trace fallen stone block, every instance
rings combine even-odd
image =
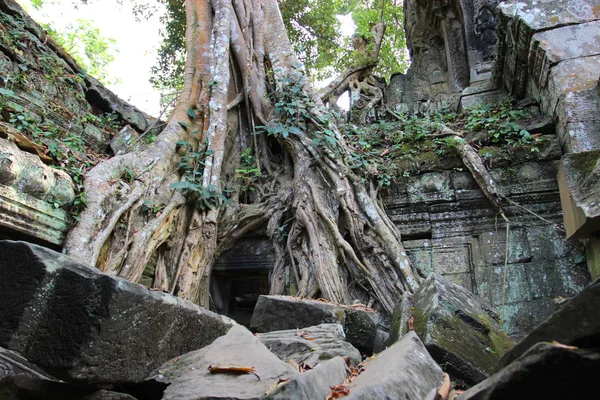
[[[126,394],[103,390],[97,391],[92,387],[75,387],[67,383],[59,381],[28,361],[17,353],[0,347],[0,400],[54,400],[134,400],[135,398]]]
[[[508,399],[520,400],[539,399],[577,399],[594,398],[597,391],[597,378],[600,367],[600,352],[592,350],[572,348],[548,343],[538,343],[520,357],[497,373],[469,389],[455,399],[458,400],[475,400]]]
[[[115,155],[119,155],[128,153],[133,151],[135,145],[139,141],[140,137],[137,131],[130,126],[126,125],[112,138],[110,143],[110,147]]]
[[[499,323],[499,316],[488,306],[479,300],[470,292],[462,287],[451,282],[441,275],[431,274],[414,295],[414,303],[411,317],[415,331],[424,343],[432,357],[454,378],[463,379],[466,383],[474,384],[484,379],[492,373],[498,361],[514,343],[503,331]]]
[[[227,332],[234,323],[232,320],[165,293],[148,290],[140,285],[103,273],[76,260],[45,248],[24,242],[0,241],[0,312],[0,345],[20,353],[30,361],[57,378],[78,383],[130,383],[142,381],[149,373],[167,360],[186,352],[204,347]]]
[[[600,279],[597,279],[572,298],[531,332],[502,357],[498,364],[498,369],[503,368],[521,356],[537,343],[555,341],[563,344],[587,348],[600,348],[600,319],[598,315],[600,308]]]
[[[390,347],[364,364],[364,371],[348,385],[350,392],[344,399],[349,400],[380,399],[424,399],[434,390],[442,384],[443,378],[443,371],[431,357],[423,344],[414,332],[410,332]]]
[[[175,399],[179,400],[254,399],[262,398],[278,381],[293,378],[300,373],[292,367],[279,359],[264,346],[258,338],[241,325],[236,325],[224,336],[217,339],[210,345],[202,349],[188,353],[166,363],[151,375],[150,379],[170,384],[164,393],[163,400]],[[253,368],[253,373],[236,373],[228,369],[236,368]],[[221,368],[220,371],[210,371],[213,367]]]
[[[411,294],[405,291],[400,301],[396,306],[392,315],[387,346],[391,345],[397,341],[409,332],[409,319],[411,315],[411,309],[413,302],[413,298]]]
[[[337,356],[343,357],[345,356],[349,357],[352,365],[356,365],[362,361],[359,351],[350,344],[346,340],[342,326],[338,324],[324,324],[316,326],[297,330],[287,330],[264,333],[257,334],[259,339],[267,348],[284,362],[292,361],[298,365],[303,364],[313,367],[325,361],[333,358]]]
[[[260,296],[255,308],[252,318],[251,325],[252,330],[260,333],[299,328],[300,329],[327,323],[340,323],[344,328],[347,340],[361,352],[371,353],[374,345],[379,316],[376,312],[365,310],[313,300],[306,300],[285,296]]]
[[[263,400],[293,400],[324,399],[331,393],[331,387],[343,383],[347,376],[347,366],[345,360],[340,357],[336,357],[320,365],[316,368],[297,375],[286,383],[280,385],[272,392],[267,395]]]

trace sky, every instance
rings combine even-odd
[[[17,0],[34,19],[41,23],[49,23],[56,30],[60,30],[79,19],[90,20],[101,32],[104,37],[115,39],[118,52],[115,56],[115,60],[107,67],[111,77],[120,79],[120,83],[105,85],[123,99],[149,114],[156,117],[160,114],[160,94],[149,82],[151,67],[155,64],[158,47],[160,43],[159,28],[160,30],[159,14],[148,20],[137,22],[134,17],[129,2],[119,5],[116,0],[98,0],[86,5],[80,5],[75,9],[71,0],[59,0],[52,4],[52,0],[46,0],[41,12],[34,9],[31,5],[30,0]],[[355,27],[350,16],[339,16],[342,26],[342,34],[350,36],[354,31]],[[344,109],[348,108],[348,100],[345,95],[338,104]],[[317,85],[325,86],[332,78]]]

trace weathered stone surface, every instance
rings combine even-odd
[[[291,360],[298,364],[304,363],[312,367],[336,356],[348,356],[353,364],[351,365],[356,365],[362,361],[359,351],[346,341],[343,327],[338,324],[323,324],[316,326],[307,328],[261,333],[257,335],[260,341],[272,352],[284,362]]]
[[[79,388],[61,381],[42,379],[37,377],[22,375],[13,375],[9,376],[0,377],[0,399],[5,400],[82,400],[88,394],[94,390]],[[132,397],[120,398],[126,400]]]
[[[414,328],[432,356],[440,365],[444,365],[447,371],[453,376],[464,380],[468,383],[476,383],[486,378],[494,369],[497,362],[513,344],[511,339],[503,332],[499,323],[499,317],[491,308],[480,301],[471,293],[462,287],[451,282],[442,276],[431,274],[414,295]]]
[[[592,280],[600,279],[600,234],[596,234],[590,238],[586,244],[586,260],[587,264]]]
[[[62,400],[75,400],[88,399],[125,400],[134,399],[133,397],[123,394],[119,394],[115,397],[88,397],[87,394],[96,390],[92,388],[77,388],[64,382],[60,382],[55,378],[49,375],[36,366],[30,363],[20,355],[12,351],[0,347],[0,399],[5,400],[47,400],[51,399]]]
[[[343,398],[348,400],[381,399],[424,399],[431,390],[441,385],[444,373],[428,353],[425,347],[414,332],[410,332],[399,341],[366,363],[363,371],[352,383],[350,394]]]
[[[506,1],[499,6],[497,35],[498,39],[497,56],[494,67],[494,75],[502,80],[506,89],[515,96],[519,97],[524,96],[528,81],[529,74],[531,40],[535,33],[561,27],[562,26],[588,22],[600,18],[600,10],[591,6],[589,0],[569,0],[566,8],[564,0],[549,0],[542,3],[530,4],[522,2],[511,3]]]
[[[600,126],[600,118],[596,111],[600,104],[599,77],[597,72],[600,64],[600,42],[598,33],[600,28],[600,9],[587,0],[573,0],[567,1],[552,0],[534,4],[505,2],[500,7],[498,30],[499,44],[493,75],[509,93],[519,98],[527,95],[541,102],[543,111],[557,120],[557,133],[566,152],[580,152],[600,147],[597,131]]]
[[[251,321],[251,328],[257,332],[267,332],[290,329],[300,329],[325,323],[340,323],[344,328],[347,341],[361,351],[370,353],[373,348],[378,322],[378,313],[370,312],[345,306],[338,305],[312,300],[305,300],[284,296],[260,296]]]
[[[15,144],[0,138],[0,226],[7,232],[11,231],[29,236],[56,245],[61,245],[70,224],[70,219],[66,210],[70,208],[75,196],[72,180],[65,172],[47,166],[42,163],[38,156],[21,151]]]
[[[571,349],[547,343],[538,343],[509,365],[489,378],[456,397],[456,400],[476,400],[509,399],[523,400],[536,399],[583,399],[588,397],[597,390],[597,373],[600,368],[600,352],[583,349]]]
[[[101,390],[85,396],[81,400],[135,400],[135,397],[129,395],[124,393],[115,392],[106,390]]]
[[[110,143],[111,138],[109,133],[100,129],[96,126],[90,123],[86,124],[82,134],[82,137],[92,150],[101,153],[105,153],[107,150]]]
[[[261,398],[280,379],[292,378],[299,374],[294,368],[280,360],[263,345],[259,339],[242,326],[236,325],[224,336],[219,338],[205,348],[185,354],[164,364],[150,378],[170,383],[163,396],[163,400],[176,400],[229,399],[236,400]],[[256,375],[251,374],[212,373],[208,370],[209,366],[236,367],[254,367]]]
[[[568,154],[563,157],[558,176],[559,186],[567,237],[581,239],[589,237],[592,233],[600,231],[600,150]]]
[[[86,94],[86,97],[89,102],[100,105],[105,112],[117,112],[122,119],[140,132],[144,132],[149,126],[149,121],[146,115],[134,106],[125,102],[119,98],[111,91],[106,88],[98,81],[92,77],[88,77],[88,79],[90,86]]]
[[[379,353],[386,349],[388,344],[390,333],[381,329],[378,329],[376,333],[375,341],[373,349],[373,354]]]
[[[316,368],[295,376],[288,382],[278,387],[275,391],[264,397],[264,400],[296,400],[319,399],[325,399],[331,392],[331,387],[343,383],[347,375],[347,367],[345,361],[340,357],[336,357],[320,365]]]
[[[140,381],[163,362],[185,352],[205,346],[228,331],[233,322],[226,318],[210,312],[191,303],[161,292],[149,291],[144,287],[100,272],[71,258],[42,247],[22,242],[0,241],[0,313],[0,345],[21,353],[29,360],[58,378],[79,382],[107,383]]]
[[[491,76],[492,63],[497,40],[495,31],[496,23],[495,8],[499,0],[482,0],[474,2],[454,1],[428,1],[406,0],[404,4],[405,24],[407,43],[411,56],[411,66],[405,75],[397,74],[391,78],[390,86],[386,90],[386,101],[396,112],[409,111],[426,112],[430,111],[451,112],[457,111],[462,101],[462,107],[468,107],[480,99],[496,97],[499,93],[494,91],[495,87],[489,87],[484,90],[473,90],[461,100],[461,91],[470,86],[481,86],[476,83],[487,81]]]
[[[578,294],[572,298],[519,342],[515,347],[504,355],[498,365],[504,367],[522,355],[531,347],[537,343],[555,340],[563,344],[589,348],[600,348],[600,320],[597,316],[600,308],[600,279],[590,284]]]
[[[557,181],[557,163],[553,161],[519,162],[520,155],[502,165],[495,157],[491,172],[504,193],[521,206],[507,205],[504,209],[510,219],[509,250],[509,262],[507,270],[507,286],[504,290],[504,257],[506,246],[505,226],[497,220],[497,212],[491,205],[468,172],[453,170],[446,176],[450,183],[438,186],[446,189],[441,193],[433,193],[433,188],[422,195],[414,191],[408,196],[408,187],[427,187],[426,182],[415,185],[413,180],[430,179],[431,174],[413,175],[401,179],[384,194],[384,202],[389,216],[401,232],[404,247],[413,265],[426,277],[433,272],[440,274],[471,291],[501,312],[506,332],[511,335],[524,336],[555,310],[554,297],[572,297],[590,282],[580,247],[566,240],[562,231],[562,213]],[[560,147],[555,139],[546,143],[553,145],[551,160],[560,158]],[[552,224],[541,220],[524,209],[533,211]],[[446,156],[439,161],[451,164]]]
[[[30,363],[23,357],[19,354],[4,348],[0,346],[0,379],[9,376],[23,375],[47,380],[53,380],[53,378],[38,367]]]
[[[112,139],[110,142],[110,147],[115,155],[125,154],[133,150],[135,144],[139,140],[140,136],[137,131],[128,125],[120,130]]]
[[[389,337],[386,345],[389,346],[393,344],[403,337],[407,333],[409,332],[409,320],[411,313],[411,308],[413,304],[413,296],[409,293],[405,291],[400,301],[396,306],[393,313],[389,331]]]

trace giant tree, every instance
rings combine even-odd
[[[86,176],[87,208],[68,236],[65,246],[67,253],[109,272],[137,281],[149,262],[156,263],[157,287],[204,305],[209,306],[209,284],[213,260],[245,234],[261,226],[266,226],[278,256],[270,281],[270,292],[322,297],[340,303],[371,296],[383,310],[391,312],[400,295],[417,287],[421,279],[413,269],[400,241],[400,233],[387,216],[371,183],[346,165],[350,150],[336,126],[336,120],[314,92],[288,39],[276,0],[187,0],[185,4],[187,56],[183,73],[183,90],[166,126],[153,144],[144,149],[115,157],[96,166]],[[252,171],[252,193],[246,183],[248,176],[238,171]]]

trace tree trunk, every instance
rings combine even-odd
[[[356,298],[375,301],[379,308],[391,313],[403,292],[416,290],[421,279],[412,267],[400,241],[400,233],[381,208],[375,190],[346,166],[349,149],[317,93],[313,92],[291,47],[275,0],[226,0],[200,1],[188,0],[186,41],[188,52],[184,90],[166,128],[155,143],[143,150],[115,157],[95,167],[86,177],[88,207],[68,236],[65,246],[67,253],[109,272],[137,282],[148,263],[156,264],[155,285],[208,307],[211,270],[215,258],[248,232],[266,225],[278,257],[270,282],[270,293],[325,298],[333,302],[348,303]],[[240,179],[241,151],[250,151],[258,162],[261,174],[250,200]],[[188,141],[190,155],[206,145],[203,162],[195,164],[193,176],[177,170],[182,156],[187,157],[180,141]],[[257,126],[282,127],[288,134],[253,136]],[[172,189],[172,184],[184,181],[202,187],[201,194]],[[304,101],[308,109],[293,115],[285,114],[286,101],[294,104]],[[218,199],[230,193],[228,202],[217,200],[211,209],[198,209],[199,199]],[[158,213],[141,212],[147,204],[160,205]],[[136,179],[128,183],[123,174],[125,170],[134,172]]]

